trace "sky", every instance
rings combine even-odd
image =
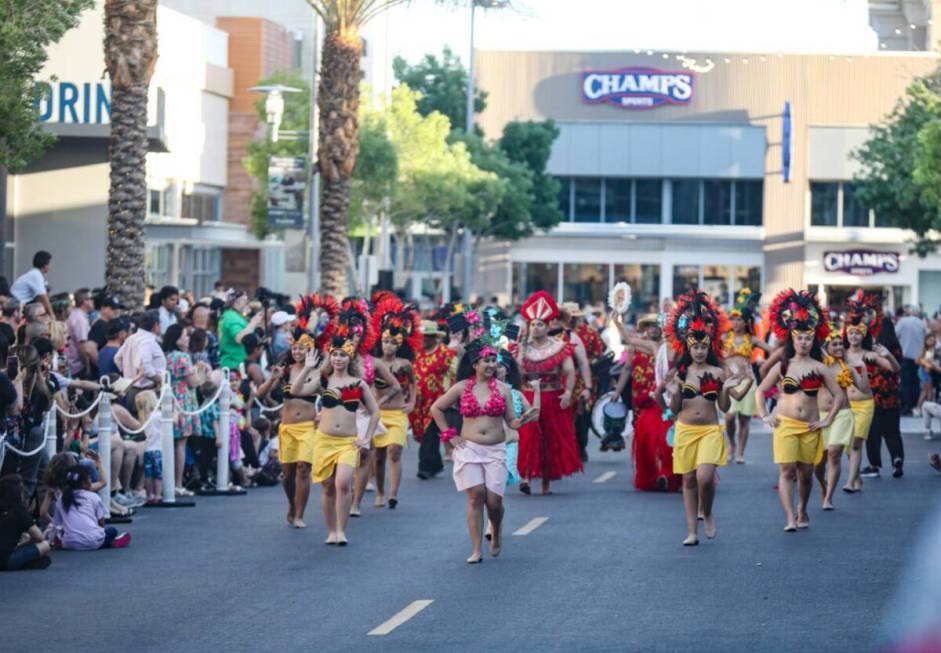
[[[475,46],[485,49],[550,50],[612,50],[647,49],[678,52],[831,53],[859,54],[879,51],[876,36],[868,24],[868,0],[512,0],[512,9],[477,11]],[[431,0],[414,0],[375,19],[363,33],[389,59],[398,54],[413,62],[427,53],[438,53],[447,44],[466,61],[469,48],[469,10],[465,1],[457,0],[445,8]]]

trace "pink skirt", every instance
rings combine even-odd
[[[503,497],[508,476],[508,470],[506,460],[506,444],[484,445],[465,440],[462,447],[454,449],[452,454],[453,466],[453,477],[458,490],[463,491],[476,486],[485,485],[488,491]]]

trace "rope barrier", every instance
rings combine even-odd
[[[92,412],[98,405],[101,402],[103,391],[99,391],[98,395],[90,406],[85,410],[75,414],[69,413],[55,402],[54,404],[58,413],[63,417],[67,419],[75,419],[83,417]]]
[[[185,410],[174,395],[172,400],[177,407],[179,413],[185,416],[194,416],[199,415],[207,410],[214,404],[215,404],[221,395],[223,384],[220,383],[213,398],[206,402],[204,404],[194,411],[189,411]]]
[[[135,435],[143,433],[155,418],[155,416],[160,416],[160,411],[155,409],[147,419],[141,426],[140,428],[133,430],[128,428],[121,423],[113,412],[111,414],[115,421],[120,427],[123,432],[129,435]],[[160,405],[168,388],[168,386],[165,382],[162,387],[161,393],[158,399],[158,406]]]
[[[261,403],[258,398],[257,395],[253,395],[253,399],[256,405],[260,408],[262,412],[276,412],[282,409],[284,405],[283,403],[279,404],[275,406],[266,406]]]
[[[8,450],[12,451],[22,457],[31,457],[36,455],[46,447],[45,438],[43,438],[43,441],[37,448],[30,452],[24,452],[10,444],[6,441],[7,437],[4,433],[0,441]]]

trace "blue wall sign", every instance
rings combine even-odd
[[[35,86],[34,102],[39,122],[46,122],[84,124],[96,124],[109,123],[111,116],[111,86],[100,82],[86,82],[79,84],[63,81],[53,83],[37,82]]]
[[[792,126],[791,105],[790,101],[786,101],[784,107],[782,126],[782,165],[783,179],[784,183],[789,183],[791,163],[792,131]]]
[[[666,71],[644,67],[631,67],[609,71],[584,71],[581,76],[581,87],[583,99],[586,103],[593,104],[603,103],[629,110],[639,110],[655,108],[668,104],[677,105],[687,105],[693,97],[695,75],[688,71]]]

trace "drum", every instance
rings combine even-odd
[[[626,447],[625,439],[631,436],[632,428],[629,418],[630,411],[624,403],[618,401],[614,401],[615,397],[613,392],[601,396],[596,402],[591,415],[591,427],[596,436],[602,439],[601,446],[602,451],[612,450],[618,451]]]

